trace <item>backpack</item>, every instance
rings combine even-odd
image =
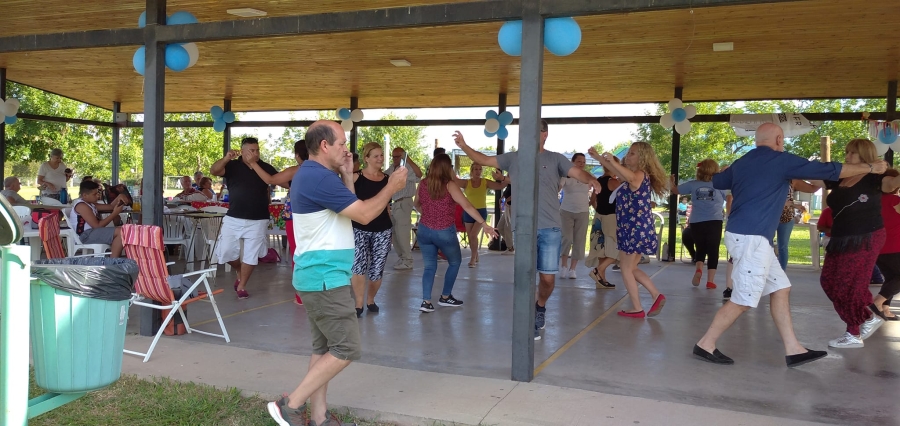
[[[258,259],[260,263],[279,263],[282,259],[280,255],[276,250],[272,248],[268,248],[266,255]]]
[[[488,245],[488,249],[492,251],[507,251],[507,246],[505,242],[502,238],[496,237],[492,237]]]

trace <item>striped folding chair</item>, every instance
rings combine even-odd
[[[146,363],[160,337],[176,312],[180,314],[187,332],[195,332],[211,336],[224,338],[226,342],[230,341],[221,316],[213,296],[224,291],[223,288],[212,292],[208,279],[214,268],[200,270],[187,273],[177,277],[197,277],[191,286],[185,290],[180,298],[176,299],[169,283],[169,275],[165,260],[162,228],[157,226],[141,225],[123,225],[122,232],[123,243],[127,257],[137,262],[140,271],[134,287],[136,292],[131,302],[136,305],[170,312],[162,323],[147,353],[125,350],[125,353],[143,356]],[[191,328],[182,308],[191,303],[202,300],[211,303],[223,334],[215,334]],[[202,283],[206,292],[194,297],[190,297]],[[144,298],[157,303],[144,302]]]
[[[46,255],[48,259],[58,259],[67,257],[61,241],[60,217],[58,211],[54,211],[52,214],[40,218],[39,223],[39,237],[42,242]]]

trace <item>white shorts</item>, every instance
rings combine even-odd
[[[790,281],[778,262],[772,246],[766,238],[758,235],[744,235],[725,232],[725,245],[733,261],[732,277],[734,286],[730,302],[743,306],[755,308],[762,297],[791,286]]]
[[[241,219],[225,216],[223,220],[217,243],[215,256],[220,265],[241,258],[242,263],[248,265],[257,265],[260,254],[265,252],[268,223],[268,220],[255,220]],[[241,256],[241,244],[243,240],[243,256]]]

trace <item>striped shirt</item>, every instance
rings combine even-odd
[[[401,190],[393,195],[392,198],[394,201],[415,196],[417,189],[417,184],[420,179],[416,177],[415,172],[414,174],[410,169],[407,176],[406,186]],[[387,169],[384,173],[389,176],[397,167],[392,166]]]
[[[312,160],[308,160],[301,165],[293,180],[291,187],[291,206],[293,219],[298,225],[294,227],[294,237],[297,245],[294,254],[294,266],[292,284],[297,291],[308,292],[328,290],[345,286],[350,284],[351,270],[355,253],[354,236],[351,220],[338,214],[359,199],[347,188],[335,172]]]

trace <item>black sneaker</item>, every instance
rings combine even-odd
[[[419,309],[422,312],[431,313],[429,312],[434,312],[435,309],[432,303],[424,301],[423,301]]]
[[[292,409],[287,406],[288,400],[286,396],[282,396],[280,400],[268,403],[267,408],[270,415],[279,426],[305,426],[309,424],[310,420],[307,412],[307,408],[306,404],[301,405],[298,409]]]
[[[732,294],[732,289],[730,288],[726,288],[723,292],[723,299],[730,299]]]
[[[463,302],[454,298],[452,294],[447,297],[448,298],[440,297],[437,305],[448,307],[458,307],[463,305]]]
[[[377,304],[373,303],[374,304],[368,304],[367,307],[368,311],[374,313],[378,313],[379,311],[379,307]]]
[[[621,270],[620,266],[618,264],[614,264],[611,268],[612,271],[616,272],[620,272]]]

